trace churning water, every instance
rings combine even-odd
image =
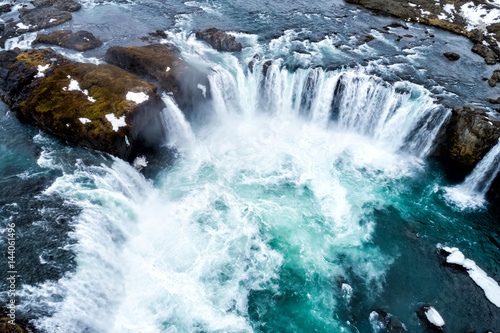
[[[298,27],[270,39],[244,33],[235,34],[245,47],[240,55],[217,52],[193,37],[195,14],[177,14],[166,42],[178,46],[184,59],[207,73],[211,87],[198,86],[207,93],[208,104],[187,119],[166,91],[164,97],[165,150],[174,150],[173,162],[149,179],[124,161],[65,145],[30,128],[23,130],[10,113],[1,118],[2,176],[6,185],[15,190],[14,202],[3,196],[1,218],[17,221],[26,246],[24,267],[34,267],[34,272],[23,277],[19,312],[42,332],[374,332],[369,315],[374,308],[383,308],[401,319],[410,332],[425,332],[414,311],[426,303],[439,309],[450,331],[500,329],[500,312],[467,276],[443,267],[436,251],[436,243],[459,247],[494,279],[500,277],[498,215],[492,208],[460,210],[446,199],[447,184],[438,168],[426,160],[437,134],[451,112],[437,103],[436,90],[406,79],[386,80],[398,68],[415,65],[417,56],[397,65],[371,62],[365,66],[326,66],[329,61],[347,62],[345,58],[372,55],[378,51],[365,47],[342,49],[332,35],[317,39],[303,38]],[[201,17],[208,21],[239,8],[214,1],[188,1],[185,6],[202,9]],[[144,4],[102,4],[88,2],[83,13],[107,6],[142,8],[144,17],[151,14]],[[272,6],[260,20],[276,15],[279,28],[281,13]],[[333,14],[329,11],[314,20],[325,20]],[[27,191],[25,181],[39,184]],[[394,47],[387,38],[381,49]],[[42,233],[51,243],[37,241]],[[311,20],[305,10],[300,20]],[[249,1],[258,8],[263,3]]]

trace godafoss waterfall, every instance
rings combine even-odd
[[[500,164],[500,116],[488,99],[496,98],[494,67],[472,52],[470,39],[433,26],[382,16],[343,1],[136,1],[66,1],[1,3],[11,9],[0,16],[4,36],[0,65],[2,103],[0,117],[0,206],[2,262],[2,332],[126,333],[131,332],[428,332],[500,332],[500,221],[498,179]],[[494,3],[470,26],[495,23]],[[454,63],[442,55],[450,50],[461,55]],[[59,30],[88,31],[67,38]],[[423,3],[403,3],[426,13]],[[446,13],[465,14],[445,6]],[[92,40],[94,49],[81,47]],[[67,46],[80,37],[77,47]]]

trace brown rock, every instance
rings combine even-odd
[[[452,61],[456,61],[460,59],[460,55],[456,53],[451,52],[447,52],[442,54],[449,60]]]
[[[473,52],[479,55],[484,58],[485,61],[487,65],[492,65],[496,64],[496,53],[486,46],[478,43],[479,44],[475,44],[471,50]]]
[[[91,33],[86,31],[79,31],[73,34],[71,30],[59,30],[61,31],[56,31],[49,34],[39,34],[33,43],[33,44],[44,43],[42,44],[57,45],[65,48],[74,49],[80,51],[84,51],[102,46],[103,43]]]
[[[500,79],[500,70],[495,70],[492,75],[490,79],[489,78],[488,83],[491,87],[495,87],[497,83]]]

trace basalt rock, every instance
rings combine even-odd
[[[497,83],[500,79],[500,70],[495,70],[492,75],[490,79],[489,78],[488,83],[491,87],[495,87]]]
[[[455,173],[458,178],[462,177],[469,173],[474,167],[498,141],[500,137],[500,122],[496,121],[490,120],[484,110],[478,109],[473,110],[465,106],[463,109],[456,109],[452,110],[452,115],[441,137],[441,141],[437,144],[437,149],[434,154],[440,158],[451,172]]]
[[[495,65],[496,63],[496,58],[497,56],[495,52],[486,46],[480,43],[476,44],[472,47],[471,51],[479,55],[484,58],[486,64],[491,65]]]
[[[49,34],[39,34],[33,43],[34,44],[39,44],[39,43],[52,45],[56,45],[60,46],[64,48],[74,49],[80,51],[84,51],[96,48],[102,46],[102,41],[95,37],[92,33],[85,31],[79,31],[74,33],[70,30],[59,30],[61,31],[56,31]]]
[[[0,15],[4,13],[10,12],[11,10],[12,5],[10,4],[5,4],[0,6]]]
[[[383,332],[388,333],[405,333],[406,331],[401,321],[396,317],[388,313],[382,309],[376,309],[370,314],[370,318],[379,322],[385,329]]]
[[[11,108],[20,120],[36,126],[47,132],[71,143],[109,153],[124,159],[129,159],[134,150],[148,140],[151,131],[160,130],[157,120],[164,105],[156,91],[158,86],[147,82],[113,65],[98,65],[74,62],[59,55],[50,49],[23,51],[8,51],[0,52],[0,96]]]
[[[442,54],[449,60],[452,61],[456,61],[460,59],[460,55],[456,53],[450,52],[446,52]]]
[[[72,16],[70,12],[51,6],[47,7],[39,7],[32,9],[21,9],[19,17],[24,25],[26,25],[28,31],[36,31],[58,25],[70,20],[71,20]]]
[[[237,42],[234,37],[219,29],[213,28],[205,30],[196,32],[196,38],[203,40],[209,44],[215,49],[219,51],[238,52],[242,50],[242,46],[241,43]]]
[[[138,75],[156,80],[162,89],[167,93],[172,94],[178,105],[189,115],[191,111],[201,104],[207,101],[210,97],[210,85],[206,74],[193,67],[180,58],[178,50],[170,46],[163,44],[153,44],[141,47],[112,47],[107,50],[105,58],[107,62]]]

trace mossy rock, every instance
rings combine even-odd
[[[170,46],[162,44],[154,44],[141,47],[112,47],[107,50],[105,58],[106,62],[117,66],[138,75],[157,81],[164,92],[172,94],[182,110],[189,114],[193,109],[202,104],[210,98],[210,85],[206,74],[193,67],[180,58],[178,50]]]
[[[12,324],[8,322],[12,319],[8,318],[10,317],[0,318],[0,333],[24,333],[25,331],[16,323]]]
[[[39,34],[35,40],[32,44],[44,44],[55,45],[60,46],[64,48],[74,49],[80,51],[84,51],[92,49],[99,47],[103,45],[102,41],[97,38],[91,33],[87,31],[79,31],[74,33],[70,30],[61,30],[46,34]]]
[[[28,122],[39,127],[45,131],[72,143],[106,152],[125,159],[129,158],[134,148],[142,139],[142,133],[152,126],[157,130],[159,126],[158,121],[163,105],[155,84],[149,83],[115,66],[106,64],[100,65],[74,62],[62,57],[50,58],[55,52],[46,49],[14,53],[0,52],[0,60],[6,59],[6,64],[0,66],[0,79],[6,70],[6,77],[12,76],[20,79],[12,85],[0,85],[1,98],[8,103],[21,120]],[[129,97],[129,93],[137,94],[135,100]],[[39,66],[47,69],[41,74]]]

